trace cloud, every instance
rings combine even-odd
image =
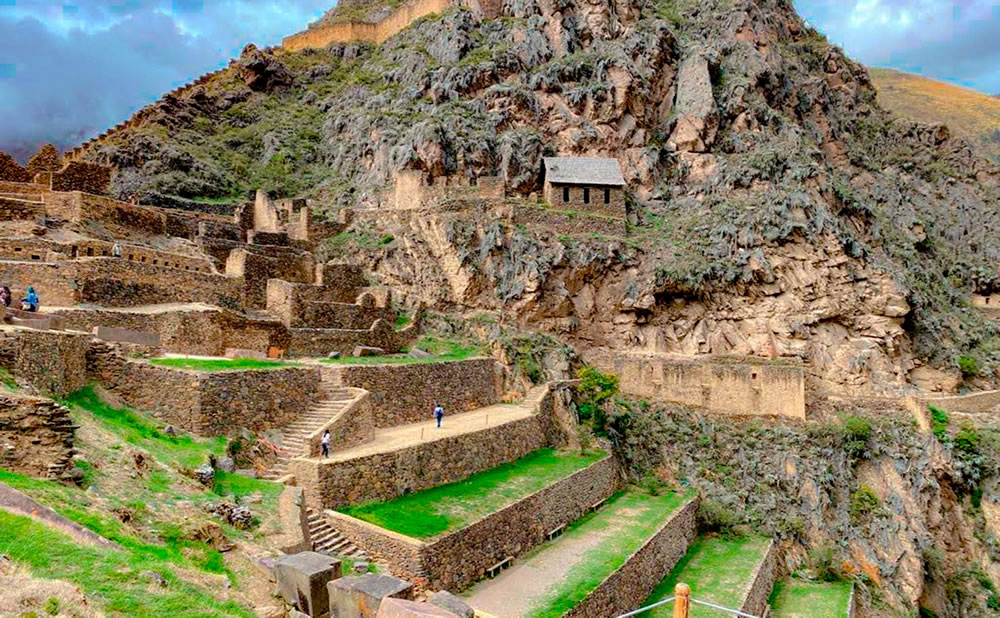
[[[896,68],[970,87],[992,94],[1000,92],[1000,7],[996,0],[795,0],[796,8],[809,22],[827,34],[831,41],[842,46],[849,55],[868,65]]]
[[[4,119],[0,134],[0,149],[23,159],[48,140],[63,148],[72,147],[123,120],[164,93],[207,72],[222,67],[250,41],[260,45],[276,45],[282,37],[300,30],[330,7],[336,0],[298,0],[291,2],[256,0],[75,0],[18,0],[11,2],[0,0],[0,118]]]

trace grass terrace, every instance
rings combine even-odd
[[[476,346],[432,336],[424,336],[413,346],[434,356],[423,358],[413,358],[406,353],[361,357],[345,357],[333,359],[321,359],[320,362],[330,364],[354,364],[367,365],[390,364],[421,364],[465,360],[482,354],[482,350]]]
[[[464,480],[407,495],[388,502],[366,504],[338,509],[343,513],[395,532],[416,538],[429,538],[464,527],[578,471],[607,456],[603,451],[584,455],[577,452],[561,452],[545,447],[514,461],[473,475]]]
[[[778,618],[840,618],[847,615],[847,611],[853,586],[851,582],[835,582],[831,583],[807,581],[799,579],[790,578],[778,581],[775,585],[769,601],[772,608],[771,616]]]
[[[692,597],[734,609],[738,609],[743,594],[754,572],[756,566],[764,556],[769,540],[765,538],[750,536],[732,539],[714,537],[710,538],[700,538],[693,543],[686,554],[657,587],[643,605],[649,605],[673,595],[676,584],[682,582],[691,586]],[[639,615],[650,618],[670,618],[673,614],[673,604],[667,604]],[[729,614],[706,607],[697,607],[697,616],[707,618],[728,618]]]
[[[208,372],[216,371],[265,370],[301,366],[297,363],[277,360],[268,360],[245,358],[224,359],[184,357],[151,358],[148,363],[159,366]]]

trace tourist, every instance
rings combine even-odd
[[[6,286],[2,286],[0,289],[0,303],[2,303],[3,307],[10,307],[12,300],[12,294],[10,289]]]
[[[436,420],[438,429],[442,427],[442,420],[444,415],[444,411],[443,407],[439,404],[435,404],[434,412],[434,416]]]
[[[324,431],[321,440],[321,444],[322,456],[326,459],[329,455],[329,448],[331,437],[329,429]]]
[[[37,312],[39,307],[40,301],[38,296],[35,292],[33,287],[29,286],[27,289],[27,296],[22,301],[22,310],[33,312]]]
[[[112,247],[111,252],[112,257],[118,258],[122,257],[122,249],[119,243],[115,242]]]

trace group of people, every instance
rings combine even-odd
[[[324,431],[321,440],[321,448],[323,458],[329,457],[329,449],[331,438],[331,434],[328,429]],[[435,403],[433,411],[433,416],[436,421],[438,429],[442,427],[442,423],[445,412],[443,407],[440,403]]]
[[[40,300],[38,295],[32,286],[29,286],[25,297],[21,299],[21,310],[32,312],[37,312],[40,305]],[[0,287],[0,303],[5,308],[10,308],[12,301],[12,292],[7,285]]]

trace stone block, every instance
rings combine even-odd
[[[380,356],[386,353],[384,349],[375,347],[363,346],[356,346],[351,355],[356,357],[373,356]]]
[[[267,354],[261,351],[239,348],[227,348],[225,351],[225,357],[233,359],[238,358],[248,358],[262,360],[267,359]]]
[[[428,599],[431,604],[448,611],[461,618],[474,618],[476,611],[460,598],[446,591],[437,591]]]
[[[438,606],[427,603],[422,603],[402,599],[388,598],[382,602],[376,615],[379,618],[456,618],[458,615]]]
[[[428,352],[415,347],[414,347],[409,350],[409,356],[412,358],[422,359],[423,358],[430,358],[434,356],[434,355]]]
[[[96,326],[93,330],[93,335],[97,338],[107,341],[128,343],[151,347],[160,347],[160,339],[159,334],[120,328],[101,326]]]
[[[375,618],[383,599],[390,598],[409,599],[412,595],[412,584],[401,579],[386,575],[376,574],[364,574],[366,575],[345,577],[333,581],[328,584],[330,611],[331,618]]]
[[[328,614],[330,603],[327,585],[341,576],[341,561],[316,552],[301,552],[296,554],[287,555],[278,559],[275,566],[275,572],[279,594],[290,604],[296,607],[302,612],[312,617],[324,616]]]
[[[49,330],[51,321],[45,318],[39,319],[28,319],[17,317],[13,317],[11,321],[12,325],[39,330]]]

